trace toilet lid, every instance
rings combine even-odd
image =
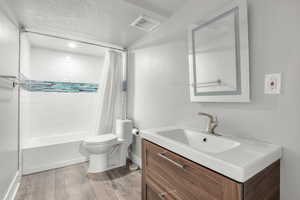
[[[117,141],[117,139],[116,135],[112,134],[104,134],[102,135],[90,136],[85,139],[84,142],[88,144],[100,144],[102,143],[109,144],[113,143]]]

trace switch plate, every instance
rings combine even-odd
[[[265,85],[264,90],[265,94],[280,94],[281,92],[281,73],[275,73],[273,74],[266,74],[265,77]]]

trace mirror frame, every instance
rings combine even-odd
[[[250,83],[249,60],[249,52],[248,29],[248,24],[247,1],[245,0],[235,0],[229,4],[206,18],[196,25],[195,24],[189,27],[188,34],[189,50],[188,54],[189,66],[189,78],[190,98],[192,102],[250,102]],[[221,94],[197,95],[196,90],[195,66],[194,51],[194,31],[202,27],[215,21],[228,13],[233,12],[231,11],[235,11],[237,16],[236,29],[237,38],[236,36],[237,54],[237,62],[238,73],[236,78],[239,80],[240,84],[239,93],[235,94],[227,93]]]

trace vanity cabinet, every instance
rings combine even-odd
[[[183,157],[144,139],[143,140],[143,151],[142,190],[142,200],[279,200],[280,163],[279,160],[243,184],[235,181],[209,169],[191,161]]]

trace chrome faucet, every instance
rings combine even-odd
[[[217,117],[207,113],[201,112],[199,112],[198,115],[208,117],[209,119],[209,121],[207,127],[207,132],[210,134],[217,135],[219,134],[215,133],[215,130],[218,125],[218,122]]]

